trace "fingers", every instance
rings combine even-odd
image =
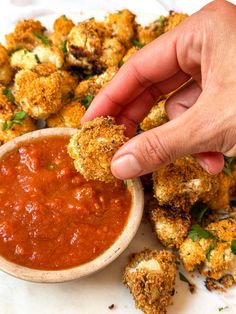
[[[221,172],[224,166],[224,157],[222,153],[214,152],[205,152],[207,153],[203,153],[195,154],[194,156],[195,158],[199,163],[208,173],[215,174]]]

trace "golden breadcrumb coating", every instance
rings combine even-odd
[[[167,122],[168,122],[168,118],[167,114],[165,110],[165,103],[166,99],[162,99],[162,100],[157,101],[157,103],[153,106],[148,114],[140,124],[140,126],[141,130],[146,131],[159,126]]]
[[[180,247],[180,257],[182,260],[185,268],[189,271],[193,271],[197,266],[201,265],[200,270],[201,274],[213,279],[218,280],[226,275],[231,275],[236,281],[236,256],[233,252],[231,248],[232,240],[236,240],[236,221],[229,218],[209,224],[205,229],[209,231],[213,236],[213,237],[204,238],[200,235],[198,240],[194,241],[190,237],[185,240]]]
[[[66,43],[67,37],[72,28],[75,26],[74,22],[66,16],[64,14],[56,19],[53,26],[54,32],[49,35],[49,37],[53,43],[53,44],[62,49],[62,48],[66,46]]]
[[[8,53],[6,49],[3,45],[0,44],[0,84],[7,85],[9,85],[11,81],[13,74],[12,67],[11,69]]]
[[[18,49],[24,48],[30,51],[35,47],[43,42],[42,41],[37,35],[42,34],[43,34],[46,29],[45,28],[40,22],[32,19],[27,19],[29,20],[24,20],[17,23],[15,29],[12,33],[5,35],[6,43],[6,47],[9,52],[12,52]]]
[[[3,94],[5,87],[2,85],[0,85],[0,144],[3,144],[12,139],[25,133],[35,130],[36,128],[34,121],[29,117],[27,115],[21,122],[21,124],[13,124],[10,129],[4,129],[4,124],[6,123],[10,124],[14,116],[14,114],[21,111],[21,109],[17,107],[14,103],[11,102],[7,96]]]
[[[207,204],[211,209],[220,210],[229,210],[230,194],[231,188],[229,182],[233,178],[223,172],[217,175],[208,174],[198,163],[193,157],[186,157],[180,159],[153,173],[154,191],[156,197],[160,205],[169,205],[185,209],[185,208],[189,208],[198,201]]]
[[[16,69],[14,70],[25,69],[32,69],[37,65],[39,61],[36,56],[33,52],[30,52],[26,49],[21,49],[12,53],[11,58],[10,56],[10,61],[12,68]]]
[[[191,225],[191,217],[189,213],[179,208],[175,208],[170,206],[162,206],[158,205],[157,201],[151,200],[155,203],[150,205],[149,211],[149,215],[151,223],[152,223],[153,229],[158,239],[165,247],[170,248],[175,247],[179,248],[180,246],[186,238]]]
[[[121,62],[124,63],[135,53],[139,50],[139,48],[135,46],[134,46],[129,49],[128,50],[123,58]]]
[[[125,269],[123,279],[124,283],[130,290],[134,298],[136,307],[141,310],[146,314],[163,314],[167,313],[167,307],[171,304],[175,289],[174,289],[176,274],[176,268],[175,257],[173,253],[163,250],[164,251],[149,250],[147,249],[139,253],[133,254],[129,263]]]
[[[126,50],[124,46],[117,38],[113,37],[114,38],[106,38],[104,41],[103,46],[103,50],[101,58],[101,62],[107,67],[119,66],[120,63],[124,55]]]
[[[111,172],[110,167],[111,161],[113,156],[118,149],[127,139],[124,134],[125,128],[123,125],[115,125],[115,119],[111,117],[98,117],[91,121],[84,123],[80,130],[74,135],[72,137],[68,146],[69,155],[74,159],[75,168],[87,179],[98,180],[106,182],[109,182],[117,180]]]
[[[126,46],[129,47],[132,45],[132,40],[134,39],[136,31],[136,27],[135,16],[133,13],[126,9],[124,9],[124,10],[113,13],[110,14],[106,17],[104,22],[107,28],[112,30],[112,36],[114,36],[118,38],[118,40]]]
[[[62,74],[55,72],[47,76],[41,76],[36,72],[32,70],[21,70],[16,74],[15,78],[14,91],[16,100],[20,105],[25,112],[31,117],[38,119],[45,119],[51,114],[55,113],[60,110],[63,104],[62,101]]]
[[[110,68],[109,68],[103,73],[99,75],[96,75],[86,80],[81,81],[75,90],[75,96],[78,98],[83,98],[88,95],[92,95],[95,96],[101,89],[103,87],[113,78],[116,73],[117,73],[118,69],[117,67],[112,67]]]
[[[138,25],[137,28],[137,38],[141,45],[145,45],[149,43],[155,39],[159,36],[164,33],[164,23],[166,18],[164,16],[160,16],[156,21],[154,21],[148,25],[143,27],[144,26]]]
[[[74,96],[76,86],[78,85],[78,79],[69,72],[67,71],[58,71],[61,77],[61,86],[62,98],[63,104],[65,104],[69,101],[71,101]]]
[[[61,49],[60,49],[54,45],[47,46],[43,45],[38,45],[33,51],[33,52],[36,56],[37,60],[38,58],[39,63],[50,63],[55,65],[57,69],[58,68],[62,68],[64,61],[64,55]]]
[[[97,22],[94,20],[86,20],[88,21],[81,22],[72,28],[67,38],[67,48],[68,52],[67,63],[72,66],[77,67],[85,72],[85,73],[90,74],[92,73],[97,74],[101,73],[103,66],[101,61],[103,41],[108,32],[103,23],[101,22]]]
[[[86,109],[80,102],[76,101],[72,101],[66,105],[57,113],[52,115],[47,119],[47,123],[48,127],[64,127],[79,128],[81,125],[80,121],[84,114],[86,110]]]
[[[174,12],[175,11],[171,11],[169,16],[165,19],[164,24],[164,32],[165,32],[169,31],[173,29],[186,19],[188,16],[187,14]]]

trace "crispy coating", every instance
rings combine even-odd
[[[60,48],[63,48],[68,35],[71,30],[75,25],[72,20],[68,18],[64,15],[62,15],[56,19],[53,26],[54,32],[49,35],[49,37],[53,43],[55,45]]]
[[[25,112],[30,116],[36,119],[45,119],[51,114],[55,113],[60,110],[63,104],[62,101],[62,74],[55,72],[47,76],[40,76],[36,71],[30,70],[21,70],[16,74],[15,79],[14,89],[16,101],[17,101]]]
[[[152,251],[147,249],[139,253],[133,254],[133,255],[128,265],[126,266],[123,278],[124,283],[130,290],[134,298],[136,307],[142,310],[146,314],[162,314],[167,313],[167,308],[171,303],[174,292],[174,288],[176,275],[176,267],[174,254],[168,251]]]
[[[143,45],[145,45],[149,43],[155,39],[159,36],[164,33],[164,26],[165,18],[164,16],[160,16],[157,20],[144,27],[140,25],[137,26],[137,38],[139,42]]]
[[[182,260],[185,267],[188,271],[193,271],[197,266],[201,264],[200,270],[201,274],[213,279],[218,280],[226,275],[234,276],[233,277],[236,281],[236,255],[232,252],[231,247],[231,241],[236,238],[236,221],[229,218],[209,224],[205,229],[211,232],[216,238],[216,240],[209,238],[205,239],[200,237],[200,239],[194,242],[191,238],[187,238],[180,247],[180,257]]]
[[[98,180],[106,182],[109,182],[117,180],[112,174],[110,168],[111,161],[113,156],[118,149],[127,139],[124,134],[125,128],[123,125],[115,125],[115,119],[111,117],[98,117],[91,121],[84,123],[81,129],[74,135],[72,137],[68,146],[69,155],[74,159],[75,168],[87,179]]]
[[[92,73],[97,74],[101,73],[103,66],[101,60],[103,50],[102,48],[104,39],[108,32],[103,23],[101,22],[97,22],[94,20],[87,20],[79,23],[71,29],[67,39],[67,48],[68,52],[67,63],[72,66],[76,67],[84,71],[85,73],[90,74]]]
[[[101,89],[103,87],[113,78],[116,73],[117,73],[118,69],[117,67],[113,67],[109,68],[103,73],[99,75],[96,75],[86,80],[80,82],[78,86],[76,87],[75,92],[75,96],[78,98],[83,98],[87,96],[87,95],[91,95],[95,96]]]
[[[210,208],[216,210],[229,210],[230,194],[231,189],[230,188],[231,177],[222,172],[217,175],[210,175],[200,166],[194,158],[190,157],[184,157],[153,173],[154,191],[156,197],[160,205],[169,205],[185,209],[185,208],[189,208],[198,201],[209,205]]]
[[[22,48],[31,51],[33,48],[42,43],[41,39],[36,36],[35,33],[38,33],[43,34],[45,30],[45,28],[41,23],[41,22],[33,20],[34,19],[27,19],[29,20],[24,20],[17,23],[15,29],[12,33],[8,34],[5,36],[6,42],[6,46],[8,51],[11,52]]]
[[[128,50],[124,56],[121,63],[123,64],[124,63],[135,53],[139,50],[139,48],[135,46],[133,46],[129,49]]]
[[[60,49],[54,45],[47,46],[43,45],[38,45],[33,51],[33,52],[36,56],[38,59],[40,63],[50,63],[55,65],[57,69],[58,68],[62,68],[64,61],[64,56],[62,50]]]
[[[136,27],[135,16],[133,13],[126,9],[124,9],[124,10],[113,13],[110,14],[106,17],[104,22],[107,28],[112,30],[112,36],[113,36],[117,37],[119,41],[125,45],[126,47],[130,47],[132,44],[132,40],[134,39],[136,31]]]
[[[0,44],[0,84],[7,85],[9,85],[11,81],[13,74],[12,67],[11,69],[8,53],[6,49],[3,45]]]
[[[117,38],[113,37],[114,38],[107,38],[104,40],[103,47],[103,52],[101,58],[102,63],[107,67],[119,66],[120,63],[124,55],[126,50],[124,46]]]
[[[165,103],[166,99],[162,99],[158,101],[157,102],[154,106],[153,106],[148,114],[140,124],[140,126],[141,130],[146,131],[159,126],[167,122],[168,121],[168,117],[166,112],[165,109]]]
[[[36,55],[32,52],[30,52],[26,49],[21,49],[12,53],[10,60],[11,65],[15,70],[22,69],[33,69],[38,63],[38,61]]]
[[[52,115],[47,119],[47,123],[48,127],[65,127],[78,128],[81,126],[80,122],[86,110],[86,109],[80,102],[76,101],[72,101],[66,105],[57,113]]]
[[[67,102],[71,100],[74,97],[75,89],[78,83],[78,79],[69,72],[67,71],[58,71],[61,77],[61,86],[62,98],[63,104],[69,103]]]
[[[179,248],[187,236],[191,225],[191,217],[189,213],[181,209],[168,206],[161,206],[156,202],[149,208],[149,215],[151,223],[152,223],[153,229],[158,239],[165,247],[170,248],[175,247]]]
[[[8,97],[3,94],[3,92],[5,88],[3,85],[0,85],[0,144],[3,144],[12,139],[25,133],[35,130],[36,128],[34,121],[29,117],[27,116],[21,121],[21,125],[17,124],[13,124],[13,126],[8,130],[3,130],[3,124],[6,122],[10,123],[15,113],[21,111],[16,105],[9,101]]]
[[[169,16],[165,19],[164,24],[164,32],[165,32],[169,31],[173,29],[186,19],[188,16],[187,14],[179,13],[172,11],[171,11]]]

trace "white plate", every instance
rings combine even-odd
[[[0,314],[112,314],[133,314],[142,312],[135,309],[133,300],[128,290],[122,285],[122,272],[131,253],[140,251],[145,247],[157,249],[161,248],[151,231],[148,222],[142,224],[135,238],[127,249],[116,261],[99,273],[83,279],[67,283],[44,285],[46,284],[35,284],[22,281],[0,272]],[[74,1],[27,0],[10,0],[4,8],[1,2],[0,21],[0,38],[3,39],[3,35],[11,30],[16,20],[24,18],[34,17],[39,19],[50,29],[56,17],[62,13],[76,21],[90,17],[102,18],[105,12],[127,7],[139,15],[138,21],[145,23],[154,19],[159,15],[167,13],[169,9],[181,9],[191,13],[189,3],[194,4],[194,8],[199,8],[202,1],[189,1],[185,6],[179,1],[144,1],[132,1],[125,3],[127,1],[100,1],[94,2],[90,0],[86,3],[89,9],[94,7],[97,11],[89,10],[78,10],[79,4],[84,5],[81,1]],[[197,290],[195,294],[190,293],[186,284],[177,277],[176,284],[176,293],[173,299],[174,304],[169,307],[168,314],[207,314],[222,313],[231,314],[236,313],[236,287],[229,289],[226,293],[208,292],[204,286],[203,278],[196,274],[193,279],[181,269],[181,271],[197,285]],[[28,7],[21,7],[22,2],[29,3]],[[220,307],[229,307],[223,311],[219,312]],[[114,307],[111,311],[108,306],[114,303]],[[155,16],[150,12],[156,12]],[[13,3],[13,7],[8,5]]]

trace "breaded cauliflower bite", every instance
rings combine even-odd
[[[121,65],[127,61],[131,56],[139,50],[139,48],[135,46],[134,46],[129,49],[128,50],[124,56],[121,62]]]
[[[152,251],[147,249],[139,253],[133,254],[133,255],[128,265],[126,266],[123,278],[124,283],[130,290],[134,298],[136,307],[143,311],[146,314],[162,314],[167,313],[167,308],[171,303],[175,290],[174,288],[176,275],[176,266],[174,254],[168,251],[158,251],[154,250]]]
[[[36,119],[45,119],[51,114],[55,113],[60,110],[63,104],[62,101],[62,76],[59,72],[54,72],[48,75],[40,76],[37,72],[37,66],[35,70],[22,70],[17,73],[15,77],[14,91],[16,100],[25,112],[30,116]],[[42,65],[40,65],[40,69],[42,69]]]
[[[210,175],[200,166],[194,158],[190,157],[184,157],[153,173],[154,191],[156,197],[160,205],[169,205],[185,209],[185,208],[189,208],[198,201],[208,204],[213,210],[222,209],[229,210],[230,190],[227,183],[222,189],[221,182],[231,180],[223,172],[217,175]]]
[[[180,246],[186,238],[191,225],[191,217],[189,213],[179,208],[175,208],[170,206],[160,206],[157,201],[153,200],[151,205],[150,203],[149,214],[150,220],[154,231],[158,239],[165,247],[170,248],[174,247],[179,248]]]
[[[126,51],[125,47],[124,46],[117,38],[113,37],[114,38],[107,38],[104,40],[103,47],[103,52],[101,58],[102,63],[107,67],[119,66],[120,63]]]
[[[36,129],[36,126],[34,122],[31,118],[27,116],[23,113],[23,118],[18,120],[15,118],[17,113],[21,112],[21,109],[17,107],[14,103],[10,101],[6,94],[8,94],[10,90],[5,88],[3,85],[0,85],[0,144],[3,144],[12,139],[25,133],[32,131]],[[13,124],[13,121],[17,121],[15,122]]]
[[[236,221],[229,218],[209,224],[204,230],[207,234],[200,232],[194,237],[189,234],[189,237],[184,241],[180,247],[180,257],[182,260],[185,268],[189,271],[193,271],[198,265],[200,273],[212,279],[219,280],[225,276],[229,276],[233,279],[232,283],[236,282],[236,253],[235,249],[236,241]],[[235,244],[233,246],[234,240]]]
[[[156,104],[153,106],[148,114],[140,124],[140,126],[141,130],[146,131],[159,126],[167,122],[168,121],[168,117],[166,112],[165,109],[165,103],[166,99],[160,99],[162,100],[158,100]]]
[[[62,49],[66,46],[66,43],[67,37],[72,28],[75,26],[72,20],[67,17],[66,15],[63,15],[61,16],[55,20],[53,27],[54,31],[53,33],[49,35],[49,37],[53,43],[53,44]]]
[[[105,23],[106,27],[112,31],[112,36],[116,37],[117,39],[127,47],[130,47],[132,44],[132,40],[134,39],[136,31],[136,27],[135,16],[133,13],[126,9],[119,11],[116,13],[112,13],[108,15],[105,19],[104,23]]]
[[[46,122],[48,127],[64,127],[79,128],[81,125],[80,121],[84,114],[86,110],[86,109],[80,102],[76,101],[72,101],[66,105],[57,113],[52,115],[48,118]]]
[[[98,117],[91,121],[84,123],[81,129],[74,135],[72,137],[68,146],[69,155],[74,159],[74,163],[76,170],[82,174],[87,179],[98,180],[106,182],[111,182],[117,180],[112,174],[110,168],[111,161],[113,156],[118,149],[127,139],[124,134],[125,128],[123,125],[115,125],[115,119],[111,117]]]
[[[18,22],[15,28],[14,32],[11,33],[5,36],[6,42],[6,47],[9,52],[12,52],[16,50],[21,48],[26,49],[30,51],[37,46],[42,43],[42,36],[44,36],[45,28],[40,22],[32,19],[22,21]]]
[[[173,29],[185,20],[188,16],[187,14],[174,12],[175,11],[171,11],[168,17],[165,19],[164,24],[164,32],[167,32]]]
[[[149,43],[164,33],[164,26],[165,18],[164,16],[160,16],[157,20],[144,27],[140,25],[137,26],[137,38],[138,40],[141,45],[145,45]]]
[[[9,85],[11,81],[13,74],[12,67],[11,69],[8,53],[6,49],[3,45],[0,44],[0,84],[7,85]]]
[[[67,51],[68,49],[67,63],[71,66],[77,67],[82,70],[87,74],[98,74],[102,72],[103,66],[101,60],[102,52],[103,52],[102,48],[104,39],[107,34],[107,30],[102,22],[97,22],[94,20],[86,20],[88,21],[81,22],[72,28],[67,38]]]

